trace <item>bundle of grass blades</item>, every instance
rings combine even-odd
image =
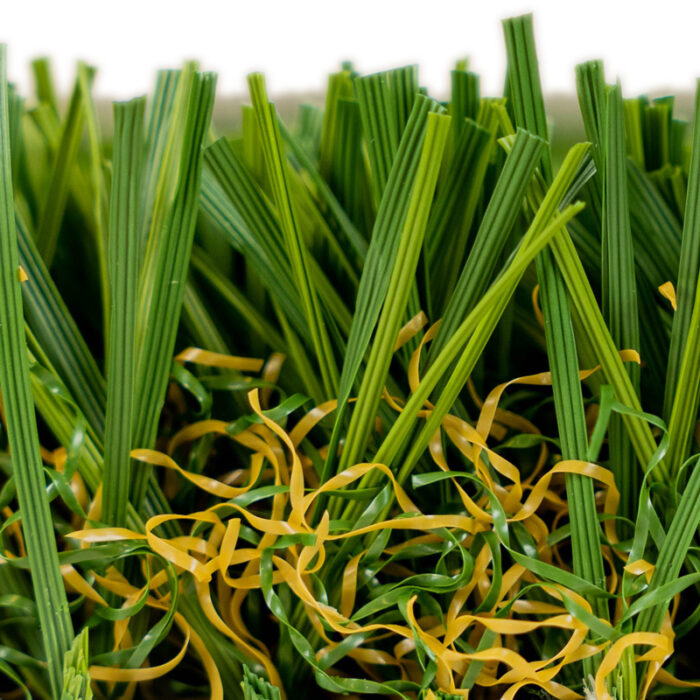
[[[2,389],[0,616],[0,695],[10,698],[277,698],[382,695],[405,698],[647,698],[699,691],[693,675],[700,607],[700,475],[695,438],[700,377],[700,94],[693,127],[673,115],[673,99],[624,99],[597,61],[578,66],[576,84],[587,140],[553,159],[529,15],[504,21],[508,70],[504,97],[484,97],[464,62],[453,69],[451,94],[444,104],[425,94],[415,65],[360,77],[349,64],[330,77],[324,108],[303,104],[292,128],[280,121],[260,75],[249,76],[250,99],[234,137],[216,135],[210,121],[216,78],[192,65],[159,74],[153,96],[114,105],[113,122],[100,123],[91,90],[95,69],[81,64],[69,102],[59,109],[48,61],[35,61],[36,94],[26,102],[5,79],[5,51],[0,52],[0,383]]]

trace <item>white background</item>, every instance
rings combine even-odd
[[[245,90],[245,74],[253,70],[265,71],[271,95],[296,91],[323,90],[325,77],[344,59],[353,59],[362,73],[413,62],[421,64],[421,81],[436,97],[446,93],[450,68],[456,58],[469,55],[472,68],[481,74],[483,94],[501,93],[504,69],[504,47],[500,19],[533,10],[544,89],[548,92],[574,92],[574,64],[588,58],[604,58],[609,82],[620,76],[625,94],[694,90],[695,77],[700,75],[700,3],[695,0],[622,1],[618,0],[553,1],[487,0],[400,0],[249,0],[245,2],[214,0],[124,0],[115,3],[102,0],[54,0],[46,3],[27,0],[0,0],[0,39],[9,46],[9,76],[27,95],[31,89],[29,61],[40,54],[52,57],[61,91],[68,92],[77,58],[99,66],[96,94],[121,100],[150,90],[157,67],[177,67],[185,57],[199,59],[203,68],[219,72],[219,94],[239,94]]]

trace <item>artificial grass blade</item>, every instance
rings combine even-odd
[[[55,696],[59,693],[63,676],[63,656],[70,646],[74,635],[67,600],[60,572],[50,509],[45,490],[45,482],[40,453],[37,427],[30,387],[28,357],[23,325],[16,229],[14,219],[6,70],[6,48],[3,44],[0,48],[0,318],[0,350],[4,359],[0,364],[0,380],[14,476],[31,572],[50,684]]]
[[[103,489],[103,521],[113,525],[124,525],[129,494],[131,438],[132,434],[136,355],[135,336],[135,319],[138,285],[140,239],[138,227],[143,146],[143,121],[146,99],[138,99],[131,102],[115,104],[115,126],[114,157],[110,208],[108,261],[112,304],[108,351],[106,419],[105,417],[105,463]]]
[[[432,113],[427,115],[425,134],[411,194],[386,292],[386,300],[379,317],[375,335],[348,430],[339,469],[361,460],[385,382],[397,336],[404,316],[427,223],[432,200],[451,121],[446,115]]]
[[[567,459],[587,459],[588,443],[576,345],[566,288],[551,251],[546,248],[538,257],[536,262],[546,341],[558,427],[561,438],[562,458]],[[547,133],[531,15],[504,21],[509,67],[509,78],[516,124],[546,139]],[[574,573],[601,588],[605,580],[599,530],[596,514],[594,487],[591,479],[574,474],[566,476],[567,496],[571,503],[571,536]],[[541,164],[542,172],[546,180],[551,178],[551,157],[547,148],[543,154]],[[606,601],[594,600],[593,605],[599,617],[606,619],[608,615]],[[585,674],[594,670],[594,659],[586,659],[583,664]]]
[[[44,200],[37,230],[37,245],[48,267],[52,263],[62,220],[69,193],[70,181],[70,172],[75,164],[85,121],[84,87],[93,79],[94,71],[85,67],[82,71],[82,79],[77,80],[70,99],[67,113],[62,125],[59,144],[51,175],[50,183]]]
[[[317,291],[310,276],[307,249],[302,238],[290,198],[287,171],[288,167],[282,151],[282,141],[274,107],[267,99],[264,82],[261,75],[250,75],[249,82],[251,96],[261,135],[266,166],[266,174],[269,179],[281,224],[284,241],[295,282],[301,298],[305,317],[320,370],[323,385],[327,398],[337,392],[338,372],[327,329],[322,318]]]
[[[523,130],[519,130],[485,211],[468,258],[442,317],[439,330],[430,348],[430,358],[437,356],[464,317],[471,309],[485,290],[489,280],[496,270],[497,262],[521,208],[523,199],[531,178],[541,157],[545,144],[542,140]]]
[[[164,402],[179,316],[181,311],[187,272],[193,242],[202,158],[200,148],[211,114],[215,81],[215,75],[193,73],[187,98],[186,120],[183,131],[177,184],[171,201],[161,203],[167,211],[162,228],[153,232],[148,241],[146,256],[140,275],[137,340],[139,350],[134,412],[134,431],[132,443],[142,445],[152,445],[155,439],[159,415]],[[131,491],[133,504],[138,508],[145,494],[149,470],[141,466],[135,473]]]
[[[634,254],[629,215],[629,202],[627,194],[626,157],[622,96],[620,85],[607,88],[606,95],[604,131],[603,135],[604,179],[603,204],[603,257],[602,261],[603,311],[614,342],[618,348],[640,350],[639,315],[637,301]],[[640,473],[629,437],[626,433],[621,417],[616,415],[611,418],[609,441],[610,462],[620,489],[625,496],[620,508],[620,514],[634,520]],[[633,388],[639,394],[640,380],[640,367],[635,362],[627,366]]]

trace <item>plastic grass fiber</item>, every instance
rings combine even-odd
[[[280,120],[260,74],[253,74],[237,129],[221,136],[211,124],[216,77],[192,64],[159,73],[152,96],[114,104],[112,119],[99,118],[91,90],[95,69],[81,63],[70,99],[59,106],[47,59],[34,62],[36,93],[25,100],[5,79],[5,50],[0,51],[0,537],[0,696],[8,698],[278,698],[380,695],[404,698],[653,698],[700,693],[695,678],[700,614],[700,474],[697,437],[700,364],[700,90],[692,125],[674,114],[674,99],[625,98],[599,61],[579,65],[574,77],[587,142],[551,149],[530,15],[503,22],[508,66],[504,96],[485,97],[465,61],[454,67],[448,101],[433,100],[421,87],[416,66],[359,76],[349,64],[330,77],[324,106],[302,105],[294,119]]]

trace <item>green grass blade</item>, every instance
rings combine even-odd
[[[447,341],[453,334],[467,313],[469,313],[487,287],[495,272],[498,261],[521,209],[525,193],[541,157],[545,144],[541,139],[521,129],[516,137],[483,216],[468,258],[444,313],[438,332],[430,347],[428,356],[430,360],[438,356]]]
[[[324,114],[322,109],[315,105],[304,103],[299,106],[297,126],[294,133],[295,139],[303,150],[313,158],[318,161],[321,141],[323,118]]]
[[[569,226],[571,236],[577,251],[580,256],[585,268],[589,272],[589,276],[596,284],[601,276],[601,242],[598,236],[593,233],[580,223],[580,219],[575,219]]]
[[[25,153],[23,123],[25,112],[25,108],[24,97],[23,99],[11,85],[8,94],[8,105],[10,142],[12,150],[11,156],[12,160],[13,187],[16,191],[20,175],[20,169]]]
[[[43,200],[36,235],[37,245],[49,269],[53,259],[70,188],[70,174],[76,162],[85,120],[84,94],[81,82],[93,79],[94,69],[83,68],[82,81],[79,77],[72,92],[67,113],[62,125],[60,140],[50,176],[50,182]]]
[[[393,349],[405,312],[411,287],[413,282],[443,154],[447,139],[451,118],[434,113],[427,116],[426,131],[413,187],[386,294],[386,300],[379,318],[377,328],[346,437],[345,445],[342,452],[339,469],[343,469],[362,459],[377,410],[393,353]]]
[[[639,169],[644,169],[644,146],[642,122],[642,116],[644,107],[642,99],[624,99],[625,129],[627,136],[627,141],[628,155]]]
[[[182,104],[186,99],[186,88],[194,68],[193,64],[187,64],[183,70],[164,70],[158,72],[153,98],[150,105],[146,135],[144,175],[142,180],[143,200],[140,225],[142,248],[145,251],[152,223],[157,230],[159,220],[152,222],[152,216],[163,216],[163,207],[156,207],[158,197],[164,198],[168,189],[163,183],[174,179],[173,169],[164,167],[176,157],[177,132],[179,125],[173,123],[175,118],[182,119]]]
[[[479,114],[480,100],[479,75],[471,72],[462,70],[452,70],[451,75],[451,96],[449,108],[449,113],[453,120],[453,132],[456,140],[459,136],[464,126],[464,119],[476,120]]]
[[[678,374],[677,387],[674,397],[668,426],[669,444],[667,462],[672,475],[676,475],[687,455],[690,448],[700,397],[700,277],[698,277],[694,302],[682,357]]]
[[[35,86],[36,97],[39,102],[47,104],[57,118],[59,113],[55,85],[52,73],[50,60],[46,57],[41,57],[32,61],[31,65]]]
[[[534,49],[534,36],[532,14],[506,19],[503,24],[508,60],[508,87],[516,117],[516,124],[549,142],[549,137],[536,53]],[[542,174],[547,182],[552,180],[551,154],[547,149],[542,156]]]
[[[184,327],[192,337],[195,346],[224,354],[231,354],[215,322],[200,295],[198,288],[190,277],[185,287],[182,321]]]
[[[28,357],[23,323],[16,230],[14,219],[6,67],[6,49],[3,44],[0,48],[0,340],[3,358],[0,368],[0,381],[5,409],[9,442],[25,539],[51,687],[55,696],[59,693],[63,675],[63,656],[72,642],[73,632],[65,590],[60,572],[49,504],[46,497],[36,421],[30,387]]]
[[[94,224],[93,233],[97,253],[102,306],[102,321],[105,340],[108,346],[110,302],[109,276],[107,266],[107,220],[108,194],[103,171],[103,146],[100,125],[92,92],[94,69],[82,63],[78,67],[78,80],[82,94],[88,138],[90,170],[89,179],[91,194],[91,207]]]
[[[126,103],[114,103],[114,152],[110,208],[108,260],[111,291],[111,308],[107,376],[107,395],[102,518],[106,523],[117,526],[125,526],[129,492],[133,397],[136,359],[135,336],[135,319],[139,264],[139,205],[143,150],[143,124],[146,99],[140,98]]]
[[[628,161],[628,191],[630,203],[630,213],[637,263],[648,280],[657,287],[667,281],[676,282],[681,238],[681,228],[676,218],[657,189],[641,169],[632,161]]]
[[[545,251],[548,258],[538,258],[538,278],[540,285],[540,297],[545,323],[545,332],[558,430],[564,459],[586,459],[588,455],[588,441],[576,346],[566,289],[549,251]],[[605,580],[593,484],[591,479],[577,475],[566,475],[567,498],[570,509],[571,535],[574,571],[579,576],[599,587],[603,587]],[[604,618],[608,616],[605,601],[592,601],[597,614]]]
[[[30,375],[32,394],[37,410],[59,444],[68,450],[75,436],[76,423],[80,420],[81,415],[70,402],[72,398],[67,390],[61,391],[64,387],[55,374],[42,366],[35,360],[31,367]],[[83,444],[78,462],[78,470],[89,490],[94,493],[101,484],[103,463],[101,442],[88,430],[83,438]]]
[[[691,324],[691,317],[694,305],[697,281],[700,274],[700,81],[697,82],[696,90],[692,149],[688,179],[688,192],[686,203],[676,291],[677,299],[677,308],[674,314],[668,358],[664,400],[664,417],[669,420],[674,398],[678,386],[685,386],[678,382],[683,353],[687,342]],[[698,412],[696,405],[694,413]]]
[[[402,136],[410,115],[415,97],[418,93],[417,66],[407,66],[405,67],[361,77],[354,81],[355,92],[360,106],[360,111],[371,170],[371,183],[375,201],[379,202],[388,183],[394,160],[398,151]]]
[[[20,262],[28,277],[23,288],[25,318],[42,348],[71,392],[92,427],[98,435],[103,436],[106,392],[104,379],[86,342],[66,306],[41,257],[27,226],[18,214],[16,221]]]
[[[255,183],[265,189],[267,185],[265,178],[264,167],[264,156],[258,123],[254,109],[249,105],[242,105],[242,147],[240,156],[247,169],[251,172]],[[267,188],[265,193],[269,195]]]
[[[406,187],[404,183],[414,183],[429,113],[444,111],[437,103],[427,98],[419,97],[414,104],[413,111],[405,130],[377,214],[356,298],[355,309],[344,358],[338,393],[339,408],[337,414],[327,460],[324,466],[324,479],[331,475],[340,432],[344,425],[346,405],[354,386],[385,298],[398,247],[399,238],[408,209],[412,187]]]
[[[319,152],[319,172],[326,181],[330,180],[336,153],[339,147],[337,139],[337,123],[340,119],[340,101],[353,98],[353,92],[352,73],[346,69],[329,76],[324,110]]]
[[[605,113],[606,106],[604,70],[602,61],[597,60],[583,63],[576,66],[577,95],[587,139],[592,145],[591,154],[596,164],[596,168],[601,177],[604,169],[603,163],[602,150],[604,141]]]
[[[164,224],[149,241],[146,258],[141,272],[137,324],[138,367],[135,393],[133,445],[152,446],[155,440],[159,417],[164,401],[182,304],[195,227],[201,170],[201,143],[210,121],[215,82],[214,74],[194,74],[189,92],[187,115],[182,142],[177,187]],[[145,494],[148,471],[144,465],[137,468],[132,485],[132,502],[139,508]]]
[[[670,135],[674,97],[663,97],[654,99],[652,103],[645,106],[643,123],[645,152],[645,170],[650,171],[659,170],[670,163]]]
[[[93,696],[88,666],[89,651],[88,634],[87,626],[74,640],[71,649],[65,654],[64,661],[63,686],[61,700],[92,700]]]
[[[254,180],[252,174],[234,153],[230,145],[222,138],[204,150],[205,168],[202,184],[202,203],[204,211],[214,221],[230,244],[243,255],[284,315],[294,334],[301,337],[313,353],[313,346],[310,341],[302,305],[292,272],[286,258],[277,219],[267,197]],[[309,255],[307,259],[310,274],[320,299],[325,321],[331,329],[337,324],[343,337],[347,337],[351,323],[351,316],[339,293],[315,258]],[[310,385],[306,391],[318,401],[324,400],[325,392],[312,391]],[[344,351],[336,342],[339,352]],[[315,388],[319,382],[313,382]]]
[[[591,152],[596,168],[596,174],[586,191],[590,204],[590,215],[593,219],[596,229],[602,229],[602,199],[604,164],[603,151],[605,120],[605,93],[604,70],[602,61],[589,61],[576,66],[576,78],[578,99],[587,139],[592,145]]]
[[[373,201],[367,163],[363,147],[363,130],[359,103],[353,99],[340,99],[337,104],[334,125],[333,148],[330,155],[331,161],[327,178],[328,185],[336,196],[343,210],[361,233],[365,246],[362,258],[366,252],[366,239],[369,235],[376,212]],[[334,214],[337,220],[339,215]]]
[[[301,300],[306,322],[318,364],[325,393],[329,397],[337,394],[338,371],[326,325],[323,318],[316,288],[310,273],[308,258],[309,254],[296,220],[290,197],[287,172],[288,166],[282,147],[282,142],[275,108],[267,99],[263,77],[257,73],[248,77],[251,97],[258,121],[265,156],[266,172],[271,184],[289,261]]]
[[[146,137],[146,159],[144,164],[142,231],[144,252],[148,250],[148,242],[159,236],[162,229],[166,224],[170,210],[178,185],[178,163],[182,153],[183,141],[185,134],[190,97],[197,65],[193,62],[186,62],[181,70],[173,71],[164,71],[159,74],[156,85],[156,92],[149,116]]]
[[[278,118],[278,127],[284,142],[288,145],[291,156],[289,166],[285,171],[289,195],[299,230],[303,232],[309,253],[309,260],[315,259],[323,264],[326,275],[334,279],[336,287],[348,286],[355,289],[359,279],[355,262],[359,252],[361,258],[366,245],[357,231],[352,232],[347,241],[342,241],[335,231],[338,229],[337,221],[329,223],[322,212],[331,203],[331,208],[339,214],[341,209],[332,193],[320,176],[313,173],[313,165],[291,134]],[[340,216],[346,224],[352,225],[347,216]],[[306,163],[306,167],[301,167],[299,158]]]
[[[282,351],[285,344],[283,338],[267,318],[251,305],[239,288],[230,280],[218,271],[214,262],[201,248],[194,246],[192,257],[192,267],[210,288],[215,291],[221,300],[226,302],[244,321],[247,327],[261,339],[269,350]]]
[[[557,424],[561,439],[562,457],[566,459],[586,459],[588,454],[588,439],[574,332],[565,284],[555,264],[551,251],[546,249],[538,257],[536,262],[542,310],[545,321],[545,338],[552,382]],[[504,21],[508,62],[508,73],[516,124],[546,139],[547,130],[531,14]],[[577,475],[566,475],[567,498],[570,508],[572,554],[574,573],[598,587],[604,587],[605,578],[593,483],[591,479]],[[551,180],[551,155],[547,148],[542,160],[542,171],[546,181]],[[593,600],[592,604],[597,615],[605,618],[609,615],[605,601]],[[584,672],[589,673],[596,667],[593,659],[584,660]]]
[[[356,256],[361,259],[365,258],[367,247],[366,242],[334,195],[332,190],[314,166],[310,158],[298,144],[281,121],[278,121],[279,127],[282,137],[301,166],[308,174],[322,201],[332,214],[339,228],[343,233]],[[353,162],[350,157],[342,162],[347,165],[352,166]],[[337,119],[341,126],[346,123]],[[355,142],[355,146],[359,147],[359,140]],[[347,134],[343,134],[343,140],[347,138]],[[355,167],[360,164],[356,160]]]
[[[700,168],[697,162],[697,152],[700,147],[700,131],[697,127],[700,120],[700,87],[696,99],[695,129],[693,139],[693,155],[689,177],[689,193],[685,215],[682,251],[680,260],[678,290],[678,307],[673,322],[667,384],[666,406],[671,393],[672,399],[669,421],[669,443],[668,462],[672,474],[677,473],[689,452],[700,396],[700,294],[699,232],[698,201],[696,196],[700,190]]]
[[[32,144],[43,146],[43,156],[50,154],[53,158],[56,153],[61,133],[61,125],[58,115],[54,114],[48,104],[40,103],[28,111],[27,134]],[[49,168],[46,159],[42,158],[40,166],[38,170],[42,171],[43,179],[47,179],[50,173],[46,172]]]
[[[600,364],[605,381],[613,386],[617,400],[634,410],[641,411],[641,406],[637,394],[620,357],[619,350],[612,339],[571,238],[568,233],[553,240],[551,247],[566,284],[573,309],[578,317],[578,322],[588,338],[596,359]],[[641,419],[634,416],[625,415],[623,419],[639,462],[645,466],[650,463],[657,447],[649,425]],[[653,478],[663,479],[667,473],[665,463],[661,461],[655,468]]]
[[[484,178],[494,144],[492,133],[471,120],[465,120],[455,147],[451,165],[439,186],[426,235],[426,255],[431,277],[433,312],[436,317],[442,316],[442,312],[447,301],[451,296],[463,265],[472,224],[484,183]]]
[[[669,332],[670,321],[668,310],[663,308],[658,289],[654,287],[641,275],[637,275],[637,296],[640,324],[640,347],[641,355],[644,359],[644,365],[641,372],[640,393],[644,398],[644,406],[656,415],[661,415],[662,411],[666,370],[668,360]]]
[[[279,688],[273,686],[263,678],[252,672],[248,666],[244,666],[244,673],[242,685],[244,700],[280,700],[281,697]]]
[[[648,594],[653,592],[677,579],[700,524],[700,470],[695,459],[688,481],[684,489],[660,550],[648,588]],[[659,632],[672,595],[665,600],[640,612],[635,627],[637,631]]]
[[[277,305],[272,303],[284,337],[284,344],[280,347],[285,347],[289,353],[292,364],[295,368],[301,380],[305,392],[318,404],[323,401],[324,391],[318,373],[313,362],[313,358],[309,356],[300,337],[289,324]]]
[[[279,231],[272,208],[250,173],[236,155],[225,139],[220,139],[204,150],[205,171],[203,175],[201,196],[203,209],[218,225],[233,247],[244,255],[272,296],[277,299],[293,327],[301,333],[305,327],[305,319],[299,295],[294,283],[281,246]]]
[[[603,254],[602,258],[603,280],[603,312],[614,343],[618,348],[640,350],[639,316],[637,302],[634,255],[629,214],[629,202],[627,194],[627,176],[623,105],[620,87],[618,85],[607,89],[604,131]],[[621,514],[633,520],[637,502],[640,471],[635,463],[635,457],[620,415],[615,415],[611,417],[609,439],[610,464],[621,494]],[[632,362],[627,368],[633,387],[639,394],[640,376],[640,366]]]

